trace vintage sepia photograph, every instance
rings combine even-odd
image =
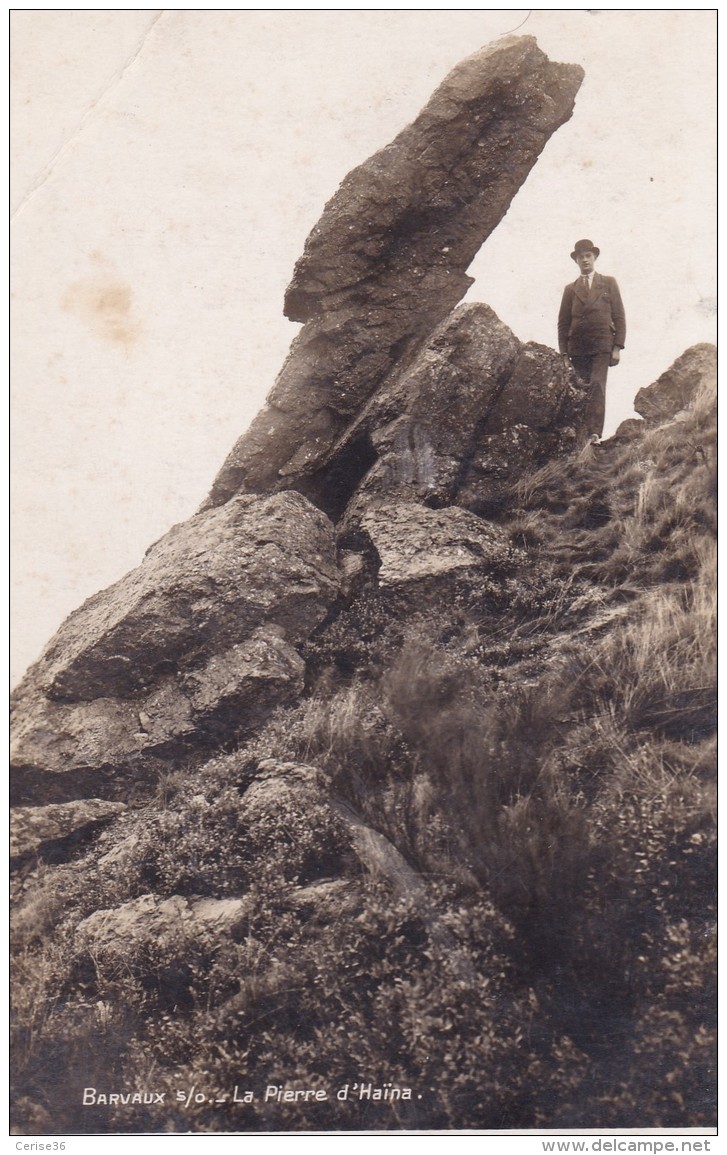
[[[12,663],[10,803],[10,1132],[17,1136],[429,1135],[686,1134],[690,1152],[716,1131],[716,10],[22,10],[10,12],[11,125]]]

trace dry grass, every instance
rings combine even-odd
[[[716,587],[714,579],[714,558],[703,545],[698,580],[673,587],[653,588],[643,595],[630,618],[606,637],[578,672],[578,696],[590,709],[610,711],[635,730],[647,729],[668,734],[677,734],[687,741],[696,741],[714,728],[716,703]]]

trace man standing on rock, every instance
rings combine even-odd
[[[560,352],[572,365],[581,379],[591,384],[586,411],[586,431],[592,443],[600,440],[604,427],[606,381],[609,367],[619,364],[620,352],[625,346],[625,312],[616,279],[595,272],[595,263],[601,251],[588,238],[577,241],[571,257],[579,266],[581,275],[575,281],[565,287],[558,318],[558,339]]]

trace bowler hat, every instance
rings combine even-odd
[[[576,261],[578,252],[590,250],[594,253],[597,258],[600,254],[600,250],[588,239],[580,239],[575,244],[574,251],[570,254],[572,259]]]

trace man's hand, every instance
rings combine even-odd
[[[611,354],[610,361],[610,367],[613,367],[619,364],[620,360],[620,351],[619,347],[614,347]]]

